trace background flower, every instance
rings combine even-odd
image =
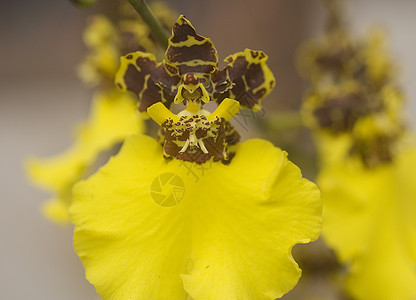
[[[414,210],[415,182],[409,171],[416,163],[414,154],[416,150],[414,142],[406,127],[402,111],[403,97],[398,87],[394,64],[387,51],[381,32],[374,32],[364,40],[359,40],[344,27],[332,26],[328,30],[323,40],[310,43],[304,50],[310,48],[313,52],[303,52],[304,71],[313,81],[312,91],[305,97],[304,114],[308,124],[313,131],[318,148],[321,164],[317,181],[322,193],[324,208],[323,239],[335,252],[340,261],[346,268],[346,292],[355,299],[413,299],[416,295],[415,283],[416,277],[414,251],[415,235]],[[343,15],[332,6],[328,18],[340,20]]]

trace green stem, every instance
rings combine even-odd
[[[145,0],[127,0],[139,14],[145,23],[149,26],[156,37],[162,46],[166,49],[168,45],[168,39],[170,35],[169,34],[162,25],[157,18],[156,18],[148,5]]]

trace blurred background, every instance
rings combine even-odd
[[[99,299],[93,288],[84,278],[84,270],[72,247],[72,227],[59,227],[45,220],[40,212],[40,204],[51,196],[29,185],[23,170],[24,158],[30,155],[49,156],[65,149],[72,143],[72,131],[76,123],[86,118],[93,91],[85,87],[76,77],[75,70],[86,52],[82,40],[82,32],[89,15],[96,13],[113,14],[117,7],[117,0],[100,0],[92,9],[79,9],[66,0],[0,1],[0,180],[1,188],[0,211],[0,299],[10,300],[87,299]],[[294,55],[300,43],[322,33],[325,13],[319,0],[231,0],[227,1],[169,0],[169,4],[178,12],[189,18],[200,34],[211,38],[216,46],[221,60],[228,55],[247,48],[262,50],[269,55],[269,65],[277,78],[277,87],[263,102],[267,114],[277,111],[290,111],[299,109],[302,95],[308,85],[296,72]],[[400,81],[407,96],[407,112],[409,124],[415,128],[416,98],[416,51],[415,20],[416,2],[412,0],[349,0],[344,3],[347,19],[352,30],[362,36],[371,26],[379,25],[385,28],[389,38],[392,52],[401,70]],[[291,160],[308,170],[308,161],[313,159],[312,143],[306,130],[297,131],[290,137],[270,137],[249,129],[245,136],[262,136],[273,140],[276,145],[289,151]],[[302,284],[283,299],[338,299],[336,293],[319,284],[319,278],[303,283],[314,286],[313,292],[308,291],[309,298],[304,297]],[[290,153],[291,143],[301,140],[304,146],[301,154],[297,148]],[[306,171],[306,177],[313,177],[313,171]]]

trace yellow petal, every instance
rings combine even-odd
[[[89,160],[97,155],[98,153],[111,147],[115,144],[122,141],[128,136],[142,132],[144,127],[143,121],[136,111],[135,100],[129,94],[112,91],[111,93],[99,94],[94,101],[92,109],[92,113],[86,126],[80,129],[79,138],[83,148],[83,154]]]
[[[217,118],[223,118],[227,121],[229,121],[238,113],[240,109],[240,105],[238,101],[231,99],[227,98],[222,101],[214,112],[208,116],[207,120],[211,121],[215,120]]]
[[[322,192],[324,204],[324,223],[323,232],[326,240],[336,251],[342,262],[350,263],[350,270],[347,282],[348,289],[356,299],[376,300],[407,299],[416,299],[416,272],[414,267],[416,262],[416,204],[413,199],[416,194],[416,184],[414,177],[410,176],[416,167],[416,148],[402,153],[391,164],[372,169],[363,168],[357,161],[348,160],[324,169],[319,178],[319,182]]]
[[[85,166],[83,162],[81,154],[77,145],[75,145],[68,150],[58,155],[47,158],[36,158],[32,157],[27,160],[26,165],[27,174],[34,183],[44,189],[56,193],[60,193],[66,189],[70,185],[74,183],[77,178],[79,178],[84,170]]]
[[[165,121],[169,119],[173,120],[173,122],[178,122],[179,118],[178,116],[174,114],[161,102],[157,102],[149,107],[147,110],[148,115],[159,125],[162,125]]]
[[[333,135],[329,133],[322,131],[318,131],[314,133],[314,138],[316,146],[317,146],[320,160],[320,164],[324,167],[330,165],[337,164],[344,161],[350,154],[349,154],[352,144],[352,139],[349,134],[345,134]]]
[[[68,210],[68,202],[63,199],[51,199],[51,200],[43,204],[42,209],[43,214],[49,219],[52,221],[57,223],[61,225],[67,225],[69,221]]]
[[[29,159],[26,166],[28,175],[34,183],[55,194],[56,200],[64,202],[60,204],[54,203],[56,207],[68,206],[68,192],[72,189],[72,185],[83,176],[87,168],[94,164],[99,154],[104,151],[109,149],[118,143],[124,140],[127,136],[141,132],[143,129],[143,122],[140,117],[136,113],[135,101],[129,96],[118,92],[113,93],[99,94],[94,98],[91,113],[87,122],[82,125],[78,131],[77,138],[73,146],[67,151],[52,157],[43,159],[35,158]],[[58,215],[56,219],[62,219]],[[52,212],[55,209],[46,211]],[[57,200],[66,198],[67,200]]]
[[[319,192],[314,184],[301,177],[300,170],[287,160],[286,153],[263,140],[250,140],[241,145],[230,165],[216,163],[199,165],[174,159],[168,161],[163,158],[162,147],[154,140],[145,136],[133,136],[126,141],[120,153],[90,178],[76,185],[70,211],[71,219],[75,224],[74,246],[85,267],[87,279],[96,287],[98,293],[105,299],[185,299],[189,296],[193,299],[274,299],[283,295],[295,285],[300,275],[300,270],[290,254],[293,244],[308,242],[317,238],[320,230],[321,208]]]

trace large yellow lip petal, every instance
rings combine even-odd
[[[294,244],[317,239],[320,230],[321,208],[319,191],[314,184],[302,178],[299,169],[286,159],[286,153],[263,140],[250,140],[241,145],[229,167],[221,163],[206,164],[201,166],[176,160],[167,161],[163,157],[162,148],[155,140],[145,136],[134,136],[127,139],[120,153],[98,172],[87,180],[76,185],[70,211],[71,220],[75,223],[74,246],[85,267],[87,279],[96,287],[98,293],[105,299],[185,299],[189,296],[193,299],[276,299],[295,286],[301,272],[289,253]],[[173,201],[162,202],[156,195],[174,193]],[[172,185],[162,183],[169,180],[176,183]],[[199,168],[205,166],[203,173]]]

